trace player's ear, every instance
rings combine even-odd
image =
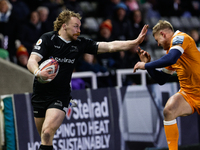
[[[62,26],[65,31],[67,30],[67,26],[65,22]]]
[[[162,31],[160,31],[160,35],[164,37],[166,36],[164,32]]]

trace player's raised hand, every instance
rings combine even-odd
[[[151,61],[151,57],[149,53],[143,50],[139,47],[138,48],[137,53],[139,56],[141,61],[146,63]]]
[[[135,74],[136,70],[141,69],[141,70],[145,70],[145,63],[143,62],[137,62],[134,67],[133,71]]]
[[[149,25],[148,27],[148,25],[144,25],[141,31],[136,40],[137,40],[138,45],[142,43],[145,37],[148,30]]]

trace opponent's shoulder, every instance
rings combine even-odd
[[[173,36],[173,40],[175,37],[175,39],[179,39],[179,38],[183,39],[191,37],[187,34],[187,33],[179,31],[178,29],[174,34]]]
[[[185,33],[180,31],[176,31],[173,36],[172,39],[172,45],[182,45],[184,41],[188,41],[189,39],[189,35]]]

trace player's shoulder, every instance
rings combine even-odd
[[[47,32],[41,35],[41,36],[36,43],[36,46],[33,48],[38,49],[40,48],[37,46],[44,45],[44,42],[47,46],[48,45],[50,44],[51,46],[52,41],[55,37],[56,35],[57,37],[57,32],[53,31],[49,32]]]
[[[41,37],[44,39],[48,39],[52,40],[59,35],[58,34],[56,31],[51,31],[49,32],[44,33]]]
[[[182,45],[184,41],[188,40],[189,36],[189,35],[185,33],[180,31],[176,31],[174,34],[174,35],[172,39],[172,45]]]
[[[178,29],[174,34],[173,39],[179,39],[188,38],[189,36],[187,33],[179,31]]]
[[[81,36],[80,35],[77,39],[77,41],[82,41],[95,42],[93,39],[87,37]]]

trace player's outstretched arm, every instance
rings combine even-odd
[[[120,51],[125,51],[130,49],[136,46],[139,46],[143,41],[145,37],[148,30],[148,25],[144,25],[144,26],[137,38],[133,40],[121,41],[104,42],[99,42],[98,51],[98,53],[115,52]]]
[[[133,69],[134,73],[137,69],[142,69],[142,70],[146,69],[150,69],[161,68],[169,66],[175,64],[176,62],[182,54],[179,50],[175,49],[171,49],[170,52],[159,59],[152,62],[146,63],[142,62],[138,62],[134,67],[134,71]]]

